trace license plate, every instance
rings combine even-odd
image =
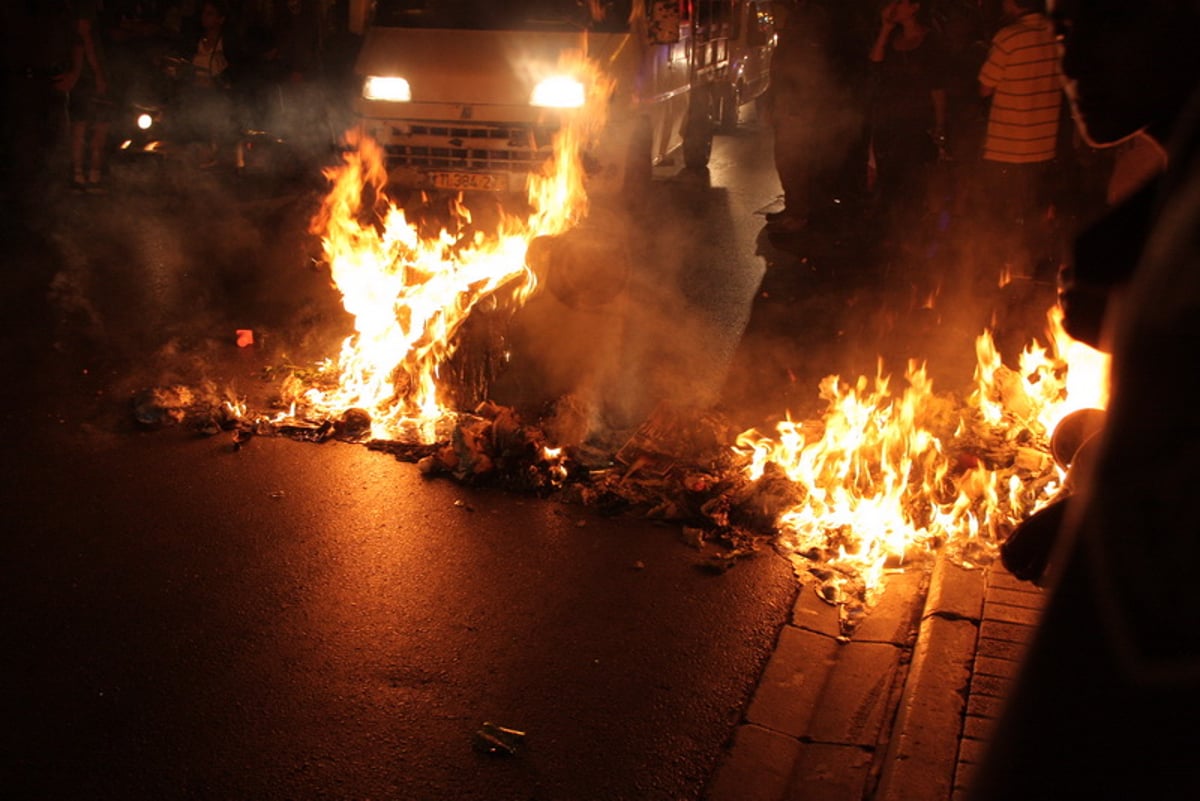
[[[434,172],[429,174],[430,183],[438,189],[492,191],[507,192],[509,187],[507,174],[451,172]]]

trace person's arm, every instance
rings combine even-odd
[[[885,24],[880,30],[879,34],[869,54],[869,60],[875,63],[879,63],[884,61],[886,53],[887,44],[894,29],[894,25]]]
[[[1007,55],[997,43],[993,41],[987,58],[978,75],[978,93],[981,98],[987,98],[991,97],[1003,76]]]
[[[57,91],[65,94],[73,90],[81,74],[84,61],[84,49],[81,42],[77,41],[71,48],[72,64],[70,69],[54,78],[54,86]]]
[[[896,26],[894,3],[890,3],[882,10],[882,25],[874,44],[869,54],[869,60],[874,63],[880,63],[885,60],[887,45]]]
[[[95,46],[94,29],[91,18],[78,18],[77,23],[77,31],[82,48],[82,55],[93,72],[95,83],[95,88],[97,95],[103,96],[107,94],[108,88],[106,76]]]

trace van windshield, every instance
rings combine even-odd
[[[391,27],[485,30],[571,31],[590,30],[602,32],[627,32],[632,0],[377,0],[373,21],[374,26]]]

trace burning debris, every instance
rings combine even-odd
[[[188,424],[200,433],[213,434],[234,429],[239,426],[243,415],[236,397],[231,393],[219,391],[214,383],[207,382],[195,388],[180,384],[175,384],[147,389],[137,394],[132,401],[134,419],[139,426],[148,429],[157,429],[182,424]]]
[[[1097,411],[1076,411],[1052,434],[1041,421],[1055,417],[1045,406],[1066,403],[1065,389],[1044,398],[1049,375],[1061,375],[1064,365],[1040,364],[1015,371],[981,358],[976,387],[969,397],[934,393],[921,365],[909,365],[904,391],[895,394],[881,368],[873,380],[861,377],[851,385],[831,375],[819,387],[827,406],[819,419],[780,422],[774,438],[753,430],[740,432],[718,411],[662,404],[633,432],[611,432],[607,443],[588,437],[592,410],[576,396],[565,396],[542,420],[526,420],[515,409],[487,401],[468,413],[445,413],[430,425],[397,438],[375,439],[371,413],[356,407],[326,418],[290,407],[272,417],[251,414],[244,404],[208,386],[197,391],[176,385],[148,391],[135,398],[135,416],[149,426],[187,425],[205,436],[232,431],[235,450],[255,436],[282,436],[309,442],[354,442],[416,464],[424,475],[533,493],[597,509],[603,514],[636,516],[679,525],[685,542],[702,553],[697,566],[717,574],[770,546],[782,551],[825,601],[838,606],[847,629],[872,604],[886,572],[921,563],[936,550],[949,545],[963,562],[989,561],[1017,525],[1053,501],[1063,491],[1065,458],[1097,425]],[[980,353],[990,353],[986,333],[979,344]]]
[[[539,174],[531,175],[527,191],[529,211],[523,216],[502,212],[496,229],[485,231],[474,225],[470,209],[457,201],[440,231],[415,223],[387,197],[388,174],[382,151],[374,141],[351,132],[342,164],[325,172],[332,186],[310,228],[321,237],[325,259],[345,308],[354,318],[355,332],[344,340],[339,358],[322,365],[318,382],[289,384],[289,400],[326,418],[356,407],[368,412],[374,439],[406,439],[415,428],[424,443],[439,440],[433,427],[450,407],[439,378],[455,353],[460,331],[475,309],[498,303],[520,307],[537,286],[538,280],[529,263],[530,243],[566,233],[588,215],[580,152],[604,122],[611,85],[596,63],[579,54],[569,54],[560,67],[587,87],[585,107],[566,115],[554,141],[554,152]]]
[[[607,82],[582,59],[572,66],[590,87],[588,105],[562,126],[552,159],[528,187],[528,216],[502,215],[494,232],[475,227],[467,207],[454,203],[452,219],[438,230],[411,222],[386,196],[387,173],[379,147],[368,140],[354,140],[342,166],[326,172],[332,187],[310,229],[321,236],[326,264],[356,327],[337,358],[308,369],[289,365],[269,372],[282,388],[274,413],[251,413],[243,400],[177,386],[151,390],[135,399],[135,417],[146,427],[185,424],[206,435],[232,431],[235,450],[257,436],[276,435],[312,442],[353,441],[415,463],[424,474],[548,495],[613,514],[629,514],[679,524],[688,542],[703,553],[701,566],[719,573],[770,544],[785,552],[801,575],[816,577],[819,596],[841,609],[843,622],[853,622],[873,600],[885,571],[914,563],[949,543],[965,561],[990,558],[1015,525],[1054,499],[1064,480],[1051,452],[1050,435],[1059,421],[1078,408],[1103,406],[1103,399],[1082,394],[1080,387],[1103,387],[1106,367],[1067,338],[1052,314],[1050,351],[1034,343],[1015,370],[1002,363],[988,333],[977,340],[977,386],[967,399],[934,393],[922,365],[909,364],[904,391],[896,395],[881,365],[875,377],[848,383],[830,375],[819,388],[827,407],[821,419],[780,422],[773,437],[754,430],[739,433],[714,410],[659,406],[636,431],[595,433],[588,404],[567,395],[545,419],[530,420],[485,398],[489,365],[504,358],[489,351],[482,364],[454,362],[459,346],[482,312],[517,309],[539,284],[531,262],[555,250],[546,239],[570,232],[588,215],[579,150],[603,119]],[[471,404],[453,396],[455,382],[470,386]],[[488,348],[503,337],[488,327]]]

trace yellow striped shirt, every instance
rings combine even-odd
[[[1055,157],[1063,90],[1057,48],[1051,23],[1044,14],[1030,13],[1000,30],[993,39],[988,58],[979,75],[980,83],[994,89],[987,127],[983,159],[1009,163],[1032,163],[1048,161]]]

